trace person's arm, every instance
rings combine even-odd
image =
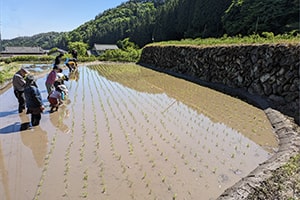
[[[57,76],[55,72],[53,70],[49,75],[48,80],[49,78],[49,83],[55,84],[54,83],[57,78]]]
[[[14,75],[13,80],[13,84],[16,90],[23,91],[24,87],[26,83],[26,82],[23,77],[20,76],[22,75]]]
[[[42,101],[42,97],[38,88],[34,87],[34,93],[37,105],[38,105],[42,112],[44,110],[44,106]]]

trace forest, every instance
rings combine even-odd
[[[275,34],[299,33],[299,0],[129,0],[114,8],[109,9],[95,16],[95,18],[81,25],[75,29],[69,32],[54,32],[42,33],[29,37],[19,37],[9,40],[2,40],[2,48],[6,46],[39,46],[45,49],[58,48],[67,49],[69,42],[82,42],[87,44],[91,48],[95,43],[108,44],[116,44],[121,40],[127,38],[141,48],[147,44],[154,42],[173,40],[204,38],[218,38],[225,35],[230,36],[245,36],[253,34],[260,34],[264,32],[271,32]]]

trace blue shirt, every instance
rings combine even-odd
[[[37,108],[43,106],[42,97],[38,88],[33,85],[30,85],[25,87],[24,91],[26,102],[27,109],[28,108]]]

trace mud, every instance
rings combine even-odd
[[[11,88],[0,95],[0,193],[6,200],[29,199],[121,199],[182,199],[214,199],[273,155],[279,146],[271,126],[263,111],[242,101],[204,87],[174,77],[132,64],[102,64],[89,67],[81,66],[78,72],[70,76],[70,80],[66,83],[70,95],[64,105],[55,113],[49,113],[49,106],[43,114],[40,126],[29,130],[20,131],[29,122],[30,116],[17,113],[17,103]],[[48,105],[45,84],[46,75],[37,80],[46,106]]]

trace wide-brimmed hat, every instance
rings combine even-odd
[[[30,73],[26,68],[22,67],[21,70],[22,71],[26,74],[29,74]]]
[[[27,83],[31,83],[35,81],[35,77],[32,75],[28,75],[25,80]]]
[[[64,91],[67,91],[68,90],[66,86],[62,84],[63,85],[59,85],[57,86],[60,90]]]

